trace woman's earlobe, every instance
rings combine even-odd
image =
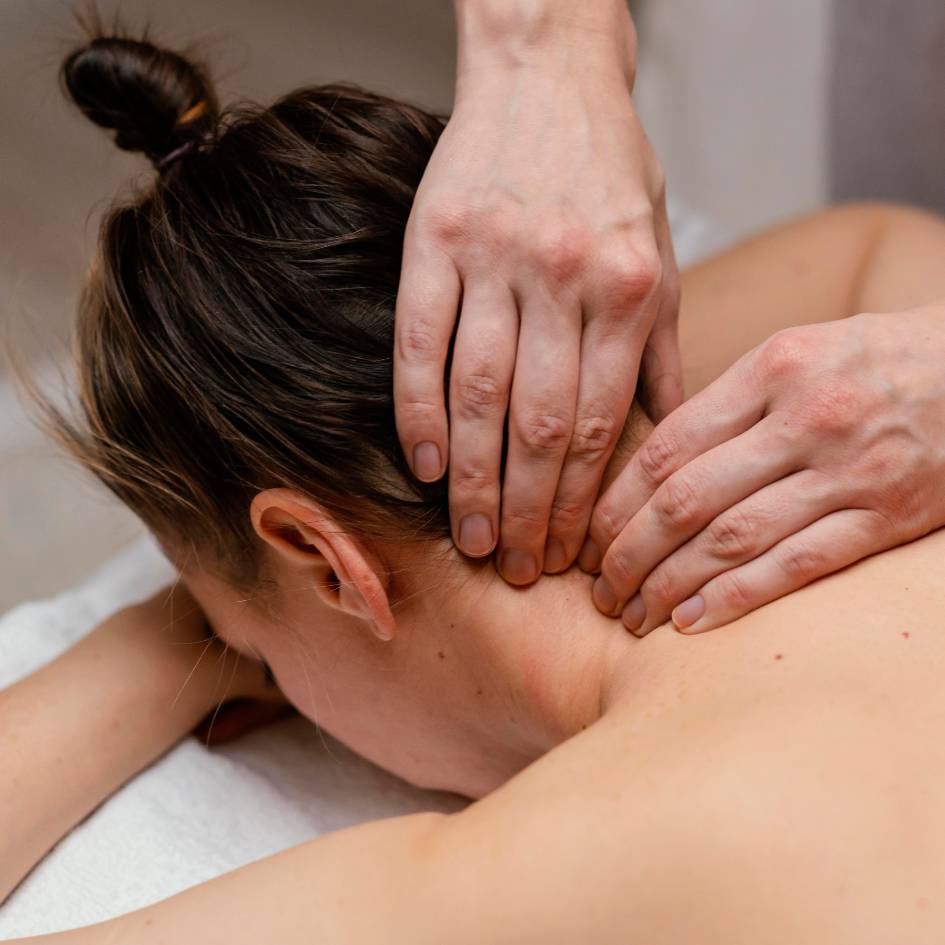
[[[369,567],[354,580],[348,574],[341,577],[328,567],[326,574],[318,579],[321,584],[321,592],[328,602],[342,611],[363,621],[369,625],[375,637],[386,643],[394,638],[395,623],[385,591],[373,571]],[[356,566],[355,574],[362,570]]]
[[[388,642],[393,639],[396,627],[385,589],[372,569],[365,565],[364,570],[356,568],[357,580],[348,577],[344,580],[337,580],[339,606],[343,611],[364,621],[369,625],[375,637],[381,641]]]
[[[385,642],[394,639],[396,627],[385,584],[380,575],[384,574],[381,563],[343,531],[323,508],[306,497],[291,490],[279,488],[258,493],[251,506],[251,518],[256,534],[295,570],[305,573],[315,582],[317,592],[326,604],[367,623],[376,638]]]
[[[389,623],[383,622],[376,620],[371,620],[371,626],[375,636],[383,642],[389,642],[394,639],[395,631],[395,621],[391,614]]]

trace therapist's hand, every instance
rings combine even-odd
[[[738,361],[729,371],[659,424],[597,504],[589,533],[598,548],[607,549],[593,593],[598,608],[611,615],[622,614],[626,627],[642,635],[671,617],[685,633],[712,629],[869,555],[908,542],[945,524],[945,302],[898,314],[861,315],[841,321],[782,331]],[[581,554],[581,566],[596,571],[597,553],[590,547]]]
[[[546,571],[561,571],[575,559],[583,541],[605,466],[626,418],[642,360],[644,392],[652,412],[661,417],[682,401],[677,340],[678,278],[666,220],[663,177],[631,102],[635,34],[623,0],[519,2],[511,0],[456,0],[460,53],[456,106],[421,183],[407,229],[396,319],[394,390],[398,431],[406,455],[419,479],[433,482],[449,469],[449,503],[454,541],[466,555],[487,556],[499,543],[499,570],[511,584],[529,584]],[[444,400],[444,378],[453,329],[456,333],[449,379],[449,419]],[[499,479],[507,419],[508,449],[504,480]]]

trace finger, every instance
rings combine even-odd
[[[679,275],[663,199],[658,209],[656,219],[656,235],[661,257],[662,282],[657,316],[643,353],[641,372],[643,383],[642,398],[650,416],[656,422],[660,422],[683,402],[682,367],[678,336],[678,321],[680,298]]]
[[[674,609],[673,618],[675,625],[685,633],[699,633],[731,622],[759,607],[896,543],[886,522],[875,512],[858,509],[847,509],[830,514],[776,545],[764,554],[739,568],[726,572],[710,581],[695,595]]]
[[[625,340],[613,338],[614,331],[611,321],[599,318],[587,322],[582,339],[577,404],[574,427],[552,506],[545,552],[544,570],[550,573],[562,572],[574,561],[583,541],[605,469],[622,432],[636,386],[636,366],[639,362],[639,332]]]
[[[393,381],[396,424],[402,448],[414,475],[424,481],[435,481],[442,475],[448,461],[448,429],[444,398],[444,378],[446,358],[458,308],[461,290],[459,275],[452,261],[444,253],[410,238],[409,233],[405,244],[404,259],[396,304],[394,334]]]
[[[221,744],[239,737],[251,729],[265,725],[292,714],[295,710],[287,704],[264,702],[248,699],[235,699],[224,704],[209,714],[194,728],[193,733],[200,741],[209,746]]]
[[[701,454],[747,431],[763,417],[766,409],[766,392],[759,389],[746,361],[740,360],[721,377],[681,406],[654,429],[597,503],[591,518],[588,541],[581,553],[580,566],[587,571],[597,571],[600,565],[602,550],[606,550],[661,485],[672,475]]]
[[[604,613],[618,613],[655,567],[723,512],[753,493],[795,471],[801,460],[784,432],[782,418],[776,414],[765,417],[748,431],[702,454],[665,481],[610,545],[602,561],[600,577],[594,587],[594,598]]]
[[[465,554],[478,557],[492,553],[498,535],[500,496],[500,474],[505,422],[515,358],[518,330],[518,313],[512,292],[498,283],[469,282],[464,291],[461,315],[450,372],[450,437],[449,504],[454,542]]]
[[[676,323],[665,325],[658,321],[644,349],[641,366],[643,385],[642,399],[649,415],[655,422],[661,421],[683,402],[682,367]]]
[[[560,307],[541,320],[523,310],[510,404],[507,459],[502,492],[499,571],[509,583],[520,585],[535,581],[541,572],[548,521],[566,450],[572,435],[578,383],[581,325],[578,303],[575,298],[570,304],[574,308]]]
[[[774,545],[841,507],[836,488],[830,479],[810,469],[805,469],[766,486],[720,514],[692,539],[656,566],[644,581],[637,595],[624,609],[626,628],[642,637],[668,620],[673,609],[713,578],[758,557]]]

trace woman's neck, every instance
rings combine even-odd
[[[453,551],[456,581],[441,582],[441,591],[416,598],[410,622],[420,646],[434,646],[443,659],[455,662],[435,698],[456,730],[461,751],[439,755],[442,763],[453,769],[447,781],[454,790],[473,795],[487,793],[546,752],[595,723],[622,698],[628,686],[634,651],[643,643],[625,630],[620,621],[600,615],[591,601],[592,577],[574,567],[562,575],[544,576],[528,588],[516,588],[502,582],[490,562],[472,566]],[[638,410],[608,470],[607,481],[617,474],[652,424]]]

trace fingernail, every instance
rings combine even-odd
[[[488,554],[493,550],[494,540],[491,522],[488,517],[480,513],[475,513],[466,516],[461,520],[459,532],[459,546],[461,551],[469,556],[480,557]]]
[[[415,475],[422,481],[427,482],[435,481],[440,478],[442,471],[442,460],[438,446],[429,440],[416,445],[413,451],[413,467]]]
[[[508,549],[503,551],[500,557],[499,569],[505,579],[510,583],[518,585],[531,584],[538,576],[538,564],[533,554],[517,549]]]
[[[592,590],[595,605],[604,613],[611,616],[615,616],[618,604],[618,599],[614,591],[607,580],[602,576],[596,580]]]
[[[623,610],[622,615],[622,621],[629,631],[635,631],[641,627],[646,619],[646,608],[644,603],[640,594],[636,594],[628,603]]]
[[[544,570],[549,573],[555,573],[564,570],[567,565],[567,561],[565,549],[563,544],[558,538],[552,538],[547,541],[544,554]]]
[[[597,544],[591,539],[587,539],[584,543],[579,556],[579,565],[581,569],[587,572],[594,572],[598,570],[601,562],[601,555]]]
[[[704,615],[706,608],[705,600],[701,594],[697,594],[677,606],[672,613],[672,619],[675,626],[681,630],[691,627]]]

